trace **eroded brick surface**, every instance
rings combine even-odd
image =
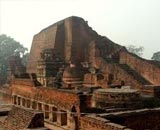
[[[40,121],[38,123],[39,126],[37,127],[41,127],[44,126],[43,118],[43,114],[42,113],[40,114],[39,112],[39,114],[35,112],[28,110],[27,110],[23,108],[13,106],[6,119],[2,124],[2,127],[3,125],[4,129],[9,130],[22,130],[30,127],[32,128],[36,128],[36,125],[35,125],[37,122],[38,121],[34,119],[38,116]]]

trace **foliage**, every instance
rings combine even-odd
[[[25,67],[27,64],[27,62],[29,57],[29,53],[28,52],[24,54],[22,58],[22,63]]]
[[[28,49],[23,46],[23,45],[16,41],[12,38],[8,36],[4,35],[6,34],[1,34],[3,35],[0,35],[0,75],[6,76],[7,74],[7,61],[10,56],[14,55],[18,55],[23,58],[24,57],[26,57],[27,51]]]
[[[139,56],[142,56],[143,55],[144,47],[142,46],[138,46],[138,47],[134,45],[129,45],[128,47],[127,45],[127,50],[130,52]]]
[[[153,60],[160,61],[160,51],[156,52],[155,52],[152,57],[151,59]]]

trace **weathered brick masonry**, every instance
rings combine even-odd
[[[71,110],[73,106],[75,106],[78,113],[79,111],[80,113],[80,96],[76,93],[63,90],[58,90],[53,88],[49,88],[39,87],[32,86],[33,82],[32,81],[28,81],[24,82],[23,80],[14,80],[12,83],[12,95],[17,95],[30,99],[37,101],[46,103],[47,104],[52,104],[56,106],[64,109]]]
[[[133,86],[138,89],[141,89],[143,85],[150,85],[151,83],[146,80],[138,74],[134,71],[134,75],[136,73],[136,75],[135,76],[131,74],[125,69],[124,69],[122,64],[113,63],[109,63],[103,59],[99,57],[97,58],[96,59],[96,67],[100,68],[101,70],[104,74],[105,75],[104,86],[105,88],[107,85],[108,80],[109,82],[109,75],[111,74],[113,75],[112,84],[120,84],[122,80],[123,81],[125,82],[125,85],[132,86]]]
[[[81,126],[82,130],[132,130],[130,129],[129,129],[125,126],[116,124],[117,123],[113,123],[106,119],[98,117],[90,116],[87,117],[88,116],[82,117],[81,120]]]
[[[148,129],[155,130],[159,130],[160,128],[160,124],[159,126],[160,120],[160,109],[158,108],[156,109],[145,109],[137,110],[122,112],[108,113],[97,116],[94,115],[81,117],[81,126],[82,130],[120,130],[132,130],[130,129],[137,130],[144,130]]]
[[[9,87],[1,90],[5,98],[3,99],[12,103],[15,105],[21,106],[30,110],[35,110],[44,113],[45,124],[49,129],[72,130],[129,130],[129,128],[137,130],[143,130],[148,129],[155,130],[159,130],[159,110],[147,111],[149,115],[143,111],[139,111],[139,113],[132,113],[117,115],[114,113],[116,121],[105,115],[111,112],[115,112],[130,110],[138,109],[137,102],[139,106],[139,95],[145,91],[148,94],[147,97],[152,96],[159,95],[160,91],[159,87],[160,81],[160,63],[158,62],[146,60],[139,57],[128,52],[126,48],[113,42],[107,38],[98,34],[88,26],[88,22],[78,17],[72,16],[56,23],[44,29],[34,36],[27,66],[27,73],[23,74],[19,72],[15,73],[16,64],[12,64],[9,68],[13,68],[10,74],[11,80]],[[103,101],[101,104],[107,103],[107,100],[111,106],[102,106],[94,105],[93,96],[98,88],[102,89],[96,96]],[[33,118],[33,115],[18,108],[14,108],[16,114],[25,116],[29,126],[29,117]],[[13,112],[7,122],[17,122],[18,119],[23,125],[28,126],[16,115]],[[111,94],[105,93],[109,86],[111,90]],[[115,92],[115,87],[118,87],[119,92]],[[130,98],[124,94],[128,92],[131,98]],[[124,122],[116,122],[119,119]],[[134,93],[129,93],[134,91],[130,88],[135,89]],[[8,124],[8,128],[13,126]],[[17,120],[13,120],[14,116]],[[133,103],[137,104],[134,107]],[[101,116],[100,113],[104,113]],[[130,107],[127,106],[129,103]]]
[[[120,52],[120,63],[123,64],[127,64],[129,66],[145,78],[153,84],[155,84],[159,85],[160,83],[160,66],[158,62],[147,60],[141,58],[137,56],[127,52],[122,51],[124,52]]]
[[[34,111],[32,111],[16,106],[18,107],[13,106],[11,111],[9,112],[8,116],[3,123],[1,123],[4,129],[9,130],[20,130],[30,128],[44,127],[44,118],[43,113],[38,112]]]

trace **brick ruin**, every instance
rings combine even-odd
[[[94,115],[82,117],[81,120],[81,126],[83,130],[121,130],[159,130],[160,128],[159,121],[160,123],[160,110],[159,108],[157,109],[145,109],[128,111],[120,112],[110,112],[112,113]]]
[[[153,130],[159,130],[159,108],[150,108],[146,109],[145,101],[151,98],[160,98],[160,63],[158,62],[147,60],[128,52],[126,48],[113,42],[107,38],[98,34],[88,26],[88,23],[81,18],[73,16],[56,23],[44,29],[34,36],[27,66],[25,71],[18,58],[11,58],[10,63],[16,62],[18,64],[11,64],[10,68],[9,83],[7,87],[1,87],[0,93],[3,95],[2,97],[5,101],[19,107],[13,109],[17,114],[25,116],[29,119],[33,119],[34,114],[30,114],[29,118],[25,113],[19,113],[26,110],[37,111],[42,113],[45,127],[52,130],[90,130],[144,130],[148,129]],[[5,126],[5,122],[10,121],[10,113],[4,122],[0,123]],[[20,106],[22,110],[18,110]],[[20,130],[20,127],[16,128]]]
[[[25,128],[33,129],[38,127],[41,128],[39,127],[44,127],[43,113],[41,112],[32,111],[25,109],[20,108],[22,107],[17,106],[13,106],[11,111],[9,112],[7,117],[3,123],[2,124],[4,128],[4,129],[9,130],[16,130],[20,129],[18,130],[27,129]]]
[[[133,54],[128,52],[123,46],[116,44],[107,38],[99,35],[90,27],[88,25],[86,21],[81,18],[77,17],[70,17],[66,19],[58,22],[46,28],[39,33],[34,36],[27,68],[28,73],[38,73],[37,65],[42,65],[38,62],[40,61],[42,52],[48,49],[52,49],[52,56],[54,61],[53,61],[56,65],[56,60],[61,60],[61,63],[64,62],[64,67],[67,64],[73,64],[77,67],[81,65],[85,66],[86,68],[93,68],[98,71],[94,74],[90,72],[86,72],[83,74],[84,78],[83,80],[85,85],[85,82],[89,82],[90,77],[94,78],[92,81],[94,85],[99,85],[105,88],[112,84],[119,85],[122,83],[126,85],[133,86],[137,89],[142,89],[144,85],[159,85],[160,81],[160,67],[159,63],[155,63],[155,61],[151,61],[143,59]],[[98,79],[98,74],[102,74],[103,79]],[[49,77],[56,77],[53,75]],[[62,63],[60,66],[63,67]]]

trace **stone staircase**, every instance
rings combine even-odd
[[[142,84],[143,85],[151,85],[151,84],[148,80],[143,77],[138,73],[134,70],[129,67],[128,65],[124,64],[119,64],[118,66],[120,67],[130,75],[136,80]]]

